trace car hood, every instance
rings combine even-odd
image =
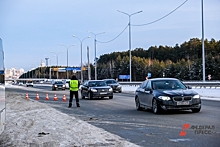
[[[107,85],[112,86],[119,86],[119,84],[115,83],[111,84],[107,84]]]
[[[198,93],[190,89],[177,89],[175,90],[157,90],[156,89],[155,94],[159,96],[160,95],[175,96],[192,96],[198,94]]]
[[[90,89],[108,89],[112,87],[107,86],[101,86],[99,87],[90,87]]]
[[[59,86],[63,86],[65,84],[53,84]]]

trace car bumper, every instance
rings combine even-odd
[[[191,99],[193,100],[180,102],[174,101],[160,101],[159,103],[162,109],[165,110],[181,110],[196,109],[200,109],[201,107],[201,99]]]
[[[92,96],[95,97],[108,97],[113,96],[113,92],[106,92],[100,93],[102,92],[98,93],[93,92]]]

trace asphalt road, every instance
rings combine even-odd
[[[116,134],[126,139],[131,142],[144,147],[151,146],[155,147],[159,146],[198,147],[219,147],[220,143],[220,101],[216,101],[202,100],[202,110],[198,113],[193,113],[190,111],[177,111],[167,112],[157,115],[153,114],[151,110],[137,111],[135,108],[134,95],[125,93],[114,93],[114,97],[111,101],[108,98],[91,100],[87,99],[80,99],[80,103],[81,107],[79,108],[74,107],[67,110],[68,102],[62,102],[62,98],[64,94],[69,98],[69,90],[61,91],[52,91],[51,87],[47,87],[43,86],[28,87],[18,86],[14,88],[6,88],[6,92],[11,91],[18,92],[24,95],[28,93],[30,98],[35,99],[38,92],[40,98],[39,102],[47,103],[50,106],[70,116],[74,116],[91,124],[104,129],[109,132]],[[183,130],[183,132],[186,132],[185,136],[180,136],[180,133],[184,124],[190,128]],[[53,95],[56,93],[59,101],[53,101]],[[50,100],[46,101],[44,97],[48,92]]]

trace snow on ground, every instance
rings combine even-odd
[[[4,132],[0,136],[0,147],[10,147],[14,146],[19,147],[82,147],[94,147],[98,146],[100,147],[104,146],[115,147],[133,147],[137,146],[116,135],[112,134],[108,132],[103,129],[99,128],[87,123],[72,116],[71,117],[66,114],[60,112],[55,109],[48,106],[47,105],[31,99],[26,100],[23,95],[11,92],[6,92],[6,127]]]
[[[4,132],[0,136],[0,147],[12,147],[10,146],[23,147],[82,147],[80,146],[87,147],[105,146],[112,147],[133,147],[138,146],[118,136],[110,133],[100,128],[94,126],[76,118],[72,116],[71,117],[57,110],[37,101],[29,99],[30,100],[26,100],[23,95],[11,92],[6,92],[6,127]],[[220,100],[220,88],[212,89],[214,88],[199,88],[193,87],[193,90],[197,91],[202,97],[202,99]],[[135,86],[123,86],[123,92],[134,93],[137,87]]]

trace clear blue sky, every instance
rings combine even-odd
[[[131,14],[142,10],[143,12],[131,16],[131,49],[139,48],[147,49],[151,46],[167,45],[172,47],[177,44],[181,44],[193,38],[202,38],[201,4],[201,0],[189,0],[172,14],[157,22],[149,25],[139,26],[132,25],[146,24],[154,21],[166,15],[182,4],[186,0],[107,0],[0,0],[0,38],[2,38],[3,47],[5,52],[5,67],[9,69],[14,68],[18,69],[23,68],[27,71],[40,65],[41,61],[45,62],[45,57],[49,57],[49,65],[56,65],[57,61],[55,54],[50,52],[59,53],[58,64],[64,66],[67,64],[67,53],[66,48],[59,45],[62,44],[68,46],[75,44],[75,46],[69,48],[69,66],[80,66],[81,61],[80,42],[77,38],[72,37],[73,34],[82,40],[89,35],[93,38],[83,40],[83,63],[87,63],[87,53],[86,51],[87,45],[90,49],[90,62],[94,61],[94,35],[88,32],[99,33],[104,32],[106,33],[97,36],[97,40],[104,42],[110,41],[122,32],[128,24],[128,16],[117,11],[118,10]],[[220,0],[204,0],[204,30],[205,38],[210,39],[220,40]],[[97,43],[97,58],[101,55],[111,53],[117,51],[126,51],[129,49],[128,32],[128,27],[118,38],[111,42],[107,43]]]

